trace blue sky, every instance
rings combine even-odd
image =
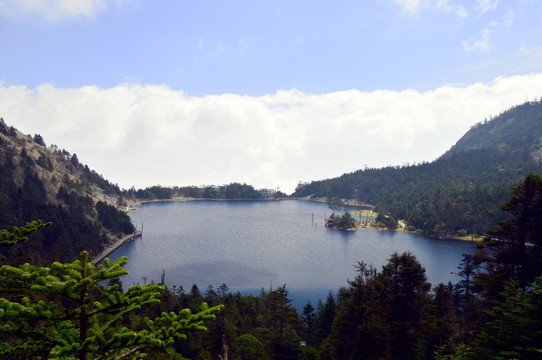
[[[0,64],[5,71],[1,77],[5,84],[35,86],[47,82],[59,87],[78,87],[91,84],[107,88],[123,83],[167,84],[172,88],[197,96],[226,93],[261,95],[292,88],[311,93],[323,93],[352,89],[368,91],[379,89],[401,90],[408,88],[427,90],[449,83],[487,82],[502,76],[541,71],[542,5],[536,1],[390,1],[179,1],[89,1],[41,1],[51,5],[32,10],[23,5],[37,2],[29,1],[0,1],[3,12],[0,37],[4,49]],[[61,4],[88,3],[78,11],[63,11]]]
[[[80,160],[121,186],[220,184],[235,181],[292,191],[297,182],[332,177],[366,166],[377,167],[433,160],[450,147],[473,124],[517,104],[542,95],[542,2],[534,0],[476,0],[271,1],[89,0],[0,0],[0,117],[26,133],[41,133],[47,141],[78,154]],[[149,166],[145,171],[134,170],[133,156]],[[162,158],[179,165],[174,171]]]

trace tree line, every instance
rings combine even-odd
[[[171,187],[157,186],[148,187],[144,189],[137,189],[133,188],[129,190],[125,190],[122,194],[126,197],[141,200],[163,200],[172,199],[176,197],[215,200],[251,200],[274,199],[287,197],[287,195],[277,190],[269,189],[256,189],[251,185],[238,183],[234,183],[218,186],[187,186],[183,187],[175,186]]]
[[[374,169],[368,168],[343,175],[336,178],[299,184],[292,196],[303,197],[327,198],[331,201],[350,199],[374,205],[377,212],[389,215],[396,219],[404,219],[413,229],[428,235],[449,236],[460,234],[482,234],[506,219],[507,214],[499,210],[499,205],[506,201],[511,187],[520,182],[527,173],[541,171],[541,158],[539,154],[539,139],[542,135],[542,102],[534,101],[517,106],[484,123],[473,128],[449,151],[435,161]]]
[[[258,296],[230,292],[227,285],[209,286],[203,294],[196,284],[187,291],[180,284],[169,289],[160,284],[135,285],[124,291],[120,282],[126,258],[95,267],[88,263],[88,253],[82,252],[79,260],[69,263],[55,262],[47,268],[28,264],[0,266],[0,353],[11,358],[31,357],[92,359],[109,358],[140,358],[146,353],[157,359],[216,359],[326,359],[539,359],[542,353],[542,276],[542,176],[530,174],[512,192],[510,199],[502,205],[502,210],[510,215],[477,248],[473,255],[465,255],[458,268],[459,282],[430,286],[422,264],[410,253],[393,253],[381,270],[362,262],[355,265],[357,275],[336,293],[315,305],[308,302],[299,313],[291,304],[286,286],[262,291]],[[27,242],[28,236],[45,227],[52,227],[49,223],[33,222],[22,228],[0,231],[0,246],[11,247]]]

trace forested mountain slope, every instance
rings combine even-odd
[[[92,254],[99,253],[110,239],[133,231],[133,227],[128,216],[114,207],[121,193],[117,186],[110,183],[100,175],[80,163],[76,155],[60,149],[54,145],[47,147],[41,135],[24,135],[0,119],[0,229],[9,229],[14,226],[21,226],[28,222],[39,219],[46,222],[51,221],[53,225],[37,234],[32,241],[13,248],[3,249],[0,254],[3,263],[19,261],[25,259],[41,264],[48,263],[53,259],[60,260],[72,260],[78,257],[81,250],[87,250]]]
[[[521,155],[528,155],[532,158],[538,161],[542,160],[542,115],[541,102],[534,101],[512,108],[496,117],[476,124],[446,153],[441,157],[450,157],[461,152],[479,149],[492,149],[499,152],[522,153]]]
[[[489,121],[475,125],[445,154],[433,162],[410,166],[360,170],[334,178],[299,185],[292,196],[335,199],[350,199],[374,205],[379,212],[388,213],[394,217],[404,219],[414,228],[433,235],[449,235],[484,232],[498,221],[504,220],[504,213],[498,208],[507,198],[511,186],[517,185],[528,172],[540,172],[542,148],[542,102],[534,100],[510,109]]]

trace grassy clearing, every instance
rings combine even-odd
[[[481,242],[484,238],[480,236],[464,235],[466,236],[459,236],[454,238],[458,240],[468,241],[472,241]]]
[[[354,210],[350,212],[352,216],[371,217],[376,218],[378,214],[370,210]]]

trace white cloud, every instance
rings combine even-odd
[[[423,8],[428,5],[429,2],[426,0],[394,0],[394,1],[402,10],[404,12],[411,15],[415,15]]]
[[[485,28],[480,31],[479,38],[475,40],[467,41],[463,41],[462,44],[465,51],[469,52],[475,50],[487,51],[489,49],[490,45],[489,40],[490,42],[490,37],[491,31],[487,28]]]
[[[455,13],[458,18],[463,19],[467,17],[468,17],[468,12],[462,4],[456,4],[452,3],[451,4],[449,0],[437,0],[434,5],[435,9],[441,12],[448,13]]]
[[[434,1],[424,0],[393,0],[401,9],[405,13],[409,15],[418,15],[421,10],[428,8],[433,9],[440,12],[448,14],[449,13],[455,14],[458,18],[463,19],[468,17],[468,12],[462,4],[457,4],[452,1],[448,0],[438,0]]]
[[[113,0],[0,0],[0,13],[11,16],[16,16],[20,14],[36,14],[50,20],[54,21],[64,19],[70,19],[82,17],[86,17],[90,18],[94,17],[105,9],[110,3],[116,3],[121,6],[127,1]]]
[[[516,13],[511,9],[509,9],[506,14],[506,17],[504,21],[504,25],[508,27],[512,25],[514,21]]]
[[[252,46],[252,42],[246,39],[242,39],[237,41],[237,52],[242,55],[246,54],[247,53],[251,50]]]
[[[479,12],[480,15],[482,15],[489,11],[494,10],[497,8],[498,4],[498,0],[477,0],[477,4],[476,8]]]
[[[382,90],[371,92],[351,90],[318,95],[305,93],[294,89],[258,97],[228,94],[193,97],[165,86],[128,84],[106,89],[93,86],[71,89],[57,88],[51,85],[41,85],[33,90],[23,86],[0,86],[0,115],[9,124],[26,133],[42,135],[47,144],[55,144],[77,155],[82,162],[124,188],[132,186],[224,184],[234,181],[250,183],[257,187],[278,187],[291,193],[298,182],[333,177],[368,166],[377,167],[433,160],[453,145],[473,124],[542,93],[542,73],[529,75],[499,78],[488,84],[478,83],[466,86],[444,85],[432,91],[420,92],[412,89],[401,91]]]

